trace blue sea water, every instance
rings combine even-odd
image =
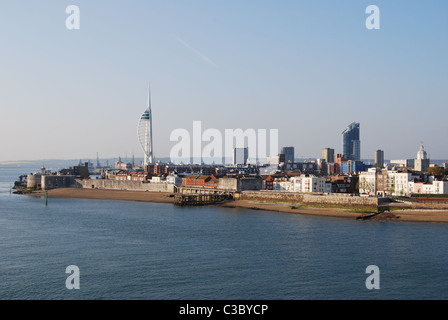
[[[46,207],[44,198],[10,194],[10,186],[19,175],[37,170],[38,168],[2,166],[0,170],[0,299],[127,299],[233,299],[306,300],[351,299],[448,299],[448,223],[377,222],[262,211],[208,207],[179,208],[174,205],[128,201],[50,198]],[[69,290],[66,286],[66,267],[75,264],[79,269],[80,288]],[[380,288],[368,290],[366,286],[368,265],[378,265]]]

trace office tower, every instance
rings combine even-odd
[[[360,124],[353,122],[342,132],[342,144],[343,156],[348,159],[355,160],[360,160],[361,153],[360,130]]]
[[[233,165],[243,165],[247,164],[248,154],[248,147],[244,147],[246,148],[234,148],[233,151]]]
[[[294,163],[294,147],[282,147],[281,151],[282,152],[280,153],[285,155],[284,163]]]
[[[322,149],[322,159],[326,161],[328,163],[333,163],[335,162],[334,153],[334,149],[329,148],[326,148]]]
[[[138,140],[142,149],[144,153],[144,165],[150,164],[154,162],[153,148],[152,131],[152,118],[150,98],[150,90],[148,87],[148,97],[147,108],[140,118],[138,125]]]
[[[384,165],[384,151],[379,149],[375,151],[375,165],[379,167],[383,167]]]

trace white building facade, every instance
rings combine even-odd
[[[308,175],[310,176],[303,176],[302,179],[302,192],[305,193],[313,192],[324,193],[326,192],[326,179],[322,177],[317,177],[313,175]]]

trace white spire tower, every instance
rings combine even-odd
[[[140,118],[138,125],[138,139],[144,153],[144,165],[150,164],[154,162],[153,150],[152,131],[152,118],[150,96],[150,89],[148,86],[148,103],[147,108]]]

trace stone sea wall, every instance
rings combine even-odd
[[[173,193],[174,191],[174,184],[162,183],[153,183],[137,181],[118,180],[98,179],[76,179],[77,187],[81,188],[98,189],[119,190],[142,191],[164,192]]]
[[[382,198],[368,197],[363,197],[346,194],[313,194],[277,191],[243,191],[241,194],[241,199],[246,200],[273,202],[285,202],[303,204],[323,206],[354,207],[377,207],[382,202]]]
[[[448,209],[448,199],[444,198],[445,199],[431,198],[415,198],[417,199],[412,199],[412,201],[408,201],[407,204],[413,209],[435,209],[444,210]]]

